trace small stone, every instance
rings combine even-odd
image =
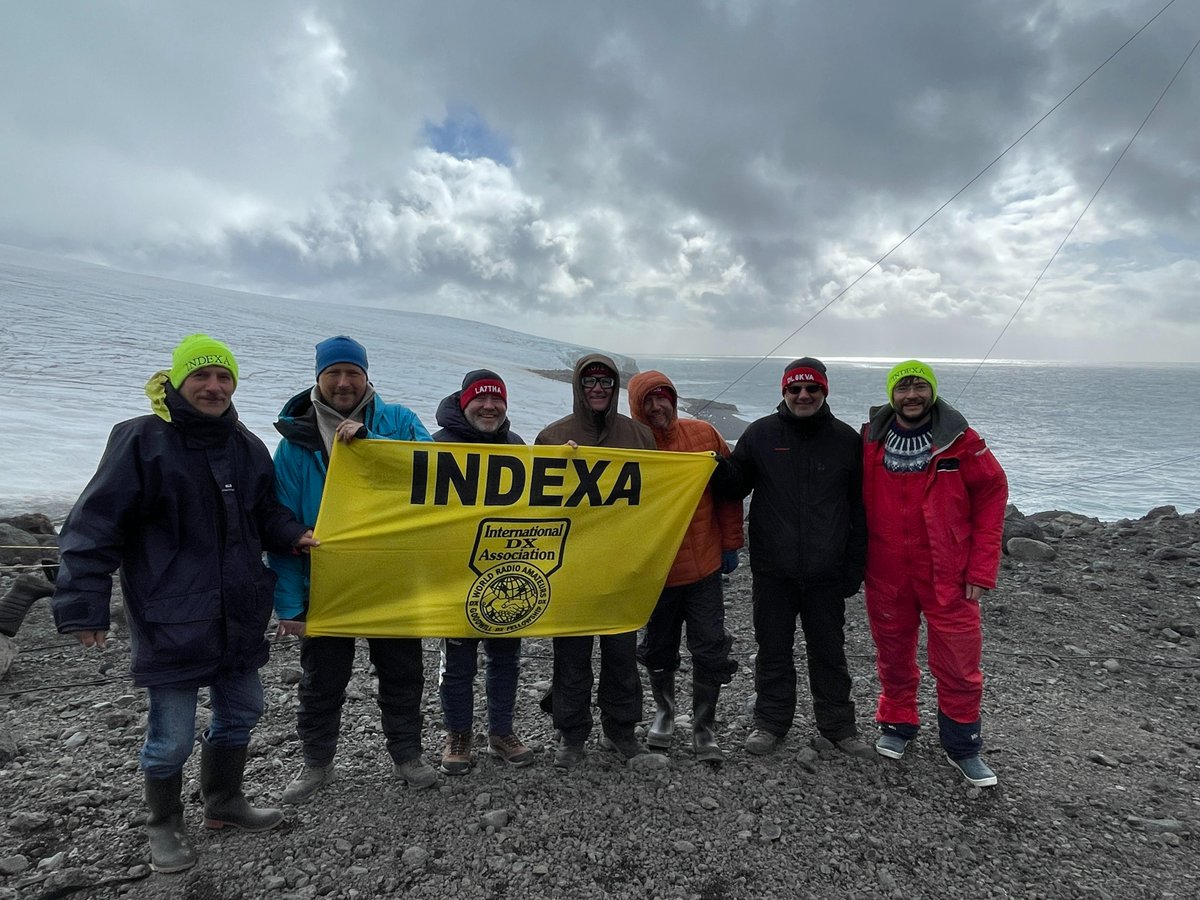
[[[5,675],[11,667],[16,658],[18,651],[17,645],[11,638],[4,634],[0,634],[0,676]]]
[[[411,868],[423,868],[427,863],[429,859],[429,853],[422,846],[413,846],[406,849],[402,855],[401,860],[402,864]]]
[[[1117,673],[1121,671],[1122,667],[1120,662],[1115,659],[1106,659],[1103,664],[1103,668],[1110,673]]]
[[[294,685],[299,683],[303,677],[303,673],[301,669],[294,667],[285,667],[279,673],[279,683],[286,685]]]
[[[81,868],[74,867],[52,872],[44,883],[45,892],[42,896],[53,897],[64,897],[93,885],[93,878]]]
[[[795,760],[800,767],[811,774],[817,773],[817,763],[820,757],[818,752],[811,747],[803,747],[795,755]]]
[[[25,856],[18,854],[13,855],[0,858],[0,875],[8,876],[19,874],[27,870],[30,864],[28,860]]]
[[[481,818],[482,822],[485,827],[489,826],[497,830],[503,828],[508,825],[510,818],[507,809],[497,809],[484,813]]]
[[[12,831],[18,833],[27,833],[46,826],[50,820],[49,816],[40,812],[21,811],[12,815],[9,819],[9,826]]]
[[[1175,819],[1158,819],[1146,818],[1130,815],[1124,820],[1133,828],[1150,833],[1165,833],[1178,834],[1188,831],[1187,827],[1181,822]]]
[[[1013,537],[1007,543],[1006,548],[1010,556],[1017,560],[1030,561],[1049,561],[1055,559],[1057,554],[1056,550],[1048,544],[1034,539],[1021,537]]]
[[[1161,629],[1160,634],[1164,639],[1173,643],[1177,643],[1180,641],[1181,637],[1180,633],[1171,628],[1168,627]]]
[[[1175,547],[1160,547],[1151,553],[1151,558],[1157,560],[1174,560],[1187,559],[1191,558],[1194,554],[1190,549]]]
[[[549,868],[547,864],[543,863],[538,863],[533,866],[531,870],[534,875],[543,876],[547,875],[549,872]]]
[[[771,841],[777,840],[781,837],[782,831],[781,826],[774,822],[767,821],[760,824],[759,832],[762,838]]]
[[[81,731],[75,731],[64,743],[65,749],[74,749],[79,747],[86,743],[88,739],[88,735]]]
[[[266,891],[274,891],[281,890],[286,887],[286,879],[277,875],[268,877],[263,880],[263,886]]]
[[[61,868],[66,856],[65,850],[51,856],[40,860],[37,865],[37,869],[41,871],[56,871]]]
[[[134,724],[137,720],[137,715],[130,711],[126,710],[116,710],[106,713],[103,719],[105,726],[110,729],[119,729]]]
[[[474,804],[477,809],[483,809],[487,807],[491,804],[491,794],[488,792],[482,792],[475,797]]]
[[[676,841],[673,845],[675,851],[681,854],[690,854],[696,852],[696,846],[692,843],[688,841]]]
[[[707,796],[700,799],[699,803],[701,807],[707,810],[715,810],[719,808],[720,804],[716,799]]]
[[[664,770],[668,768],[669,762],[668,758],[664,755],[656,753],[647,753],[634,757],[628,762],[629,768],[638,771],[651,771]]]
[[[1045,582],[1040,585],[1041,592],[1050,595],[1061,595],[1064,593],[1062,586],[1049,582]]]
[[[1120,764],[1119,761],[1099,751],[1090,751],[1087,756],[1087,760],[1109,767],[1117,768]]]

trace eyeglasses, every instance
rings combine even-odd
[[[598,386],[603,389],[612,389],[615,384],[615,378],[608,376],[582,376],[580,379],[581,386],[588,389]]]
[[[822,387],[818,384],[810,383],[804,384],[793,384],[788,386],[787,392],[793,396],[798,395],[802,392],[810,394],[817,394],[822,391]]]

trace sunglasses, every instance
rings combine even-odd
[[[615,382],[615,378],[608,376],[582,376],[580,380],[581,387],[588,389],[598,386],[603,389],[613,389]]]
[[[797,395],[803,392],[810,394],[817,394],[822,391],[822,387],[818,384],[807,383],[809,384],[793,384],[788,386],[787,392],[792,395]]]

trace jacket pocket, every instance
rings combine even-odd
[[[213,590],[158,598],[146,604],[143,616],[148,647],[140,649],[147,664],[155,669],[169,669],[217,660],[222,656],[225,640],[220,590]]]

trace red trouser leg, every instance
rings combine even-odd
[[[928,657],[930,669],[936,680],[939,710],[957,723],[973,723],[979,720],[983,685],[981,666],[982,640],[980,604],[965,598],[946,604],[937,604],[930,598],[924,606],[928,635]]]
[[[909,580],[894,593],[884,594],[867,586],[866,605],[870,627],[877,651],[877,672],[881,686],[876,715],[878,723],[919,725],[917,697],[921,674],[917,662],[917,645],[920,626],[920,602]]]

